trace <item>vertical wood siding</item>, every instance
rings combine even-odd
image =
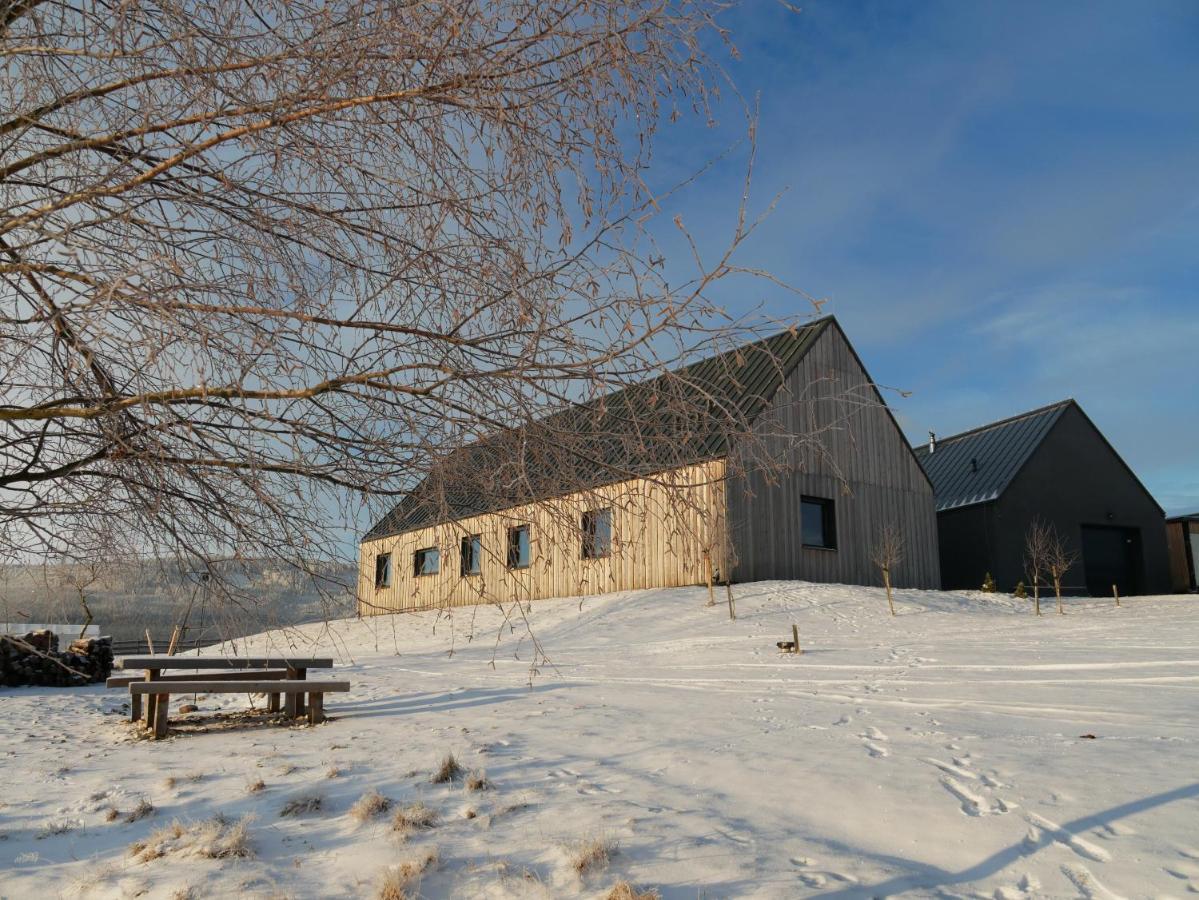
[[[940,584],[935,497],[916,459],[838,326],[827,329],[791,374],[756,425],[756,431],[786,459],[785,471],[767,473],[745,461],[745,453],[739,453],[730,469],[728,491],[730,536],[735,554],[734,574],[737,581],[795,578],[814,581],[881,585],[881,576],[869,557],[879,527],[894,521],[905,539],[905,559],[892,573],[897,586],[938,588]],[[835,500],[837,548],[833,550],[803,548],[801,537],[801,497],[806,494]],[[779,434],[812,435],[811,444],[787,450]]]
[[[363,615],[448,606],[572,596],[623,590],[699,584],[705,581],[704,552],[711,552],[715,568],[720,568],[725,516],[725,460],[717,460],[640,479],[613,484],[546,501],[412,531],[360,544],[358,610]],[[582,559],[581,515],[588,509],[612,508],[612,552],[607,558]],[[513,570],[507,567],[507,528],[523,524],[530,525],[532,554],[529,568]],[[482,534],[481,574],[474,576],[460,576],[460,543],[463,536]],[[416,550],[431,547],[440,549],[440,571],[434,575],[414,576],[413,559]],[[375,589],[375,556],[392,553],[392,586]]]

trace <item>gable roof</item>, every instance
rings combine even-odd
[[[581,404],[575,404],[534,423],[497,434],[457,450],[365,534],[363,542],[506,508],[725,456],[728,452],[729,422],[748,423],[757,418],[791,372],[834,319],[828,316],[701,360],[670,373]],[[480,477],[487,477],[486,490],[478,487]],[[555,440],[555,435],[570,436],[569,442]]]
[[[938,511],[988,502],[998,499],[1067,408],[1076,403],[1071,398],[949,437],[936,439],[935,452],[929,453],[927,445],[917,445],[914,449],[917,457],[933,484]]]

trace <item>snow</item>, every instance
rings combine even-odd
[[[409,890],[422,897],[603,897],[621,878],[669,897],[1181,897],[1199,888],[1199,601],[1183,597],[1067,601],[1067,615],[1032,616],[1029,601],[975,593],[897,591],[894,619],[880,589],[789,582],[736,585],[737,621],[699,589],[645,591],[534,603],[526,616],[547,660],[538,656],[521,610],[483,608],[317,624],[237,642],[238,653],[288,649],[339,657],[333,676],[352,680],[353,692],[326,698],[331,721],[316,727],[219,722],[247,697],[201,698],[194,721],[163,743],[140,740],[124,719],[118,690],[29,688],[0,692],[0,896],[218,896],[373,897],[388,866],[427,866]],[[359,823],[349,808],[372,787],[401,806],[421,800],[438,814],[438,825],[399,835],[386,815]],[[216,815],[248,821],[252,858],[206,858],[202,849],[218,829],[196,827]],[[464,780],[434,785],[429,776],[450,751],[469,769],[484,769],[493,789],[469,792]],[[609,839],[616,849],[609,862],[579,876],[571,864],[572,847],[591,839]],[[178,820],[184,831],[151,860],[130,855],[129,846]],[[154,811],[135,822],[105,821],[110,806],[127,815],[144,798]],[[280,818],[285,803],[318,796],[318,811]],[[776,652],[798,623],[803,655]]]

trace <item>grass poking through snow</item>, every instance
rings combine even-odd
[[[362,795],[353,805],[350,810],[351,817],[360,823],[364,823],[388,811],[391,807],[392,801],[373,788]]]
[[[318,793],[295,798],[287,802],[280,810],[279,817],[292,817],[320,811],[323,804],[323,799]]]
[[[431,779],[433,783],[439,784],[452,782],[458,778],[463,774],[464,770],[453,754],[449,753],[443,759],[438,768],[433,775]]]
[[[644,891],[640,891],[633,885],[627,881],[622,880],[615,884],[609,893],[605,896],[604,900],[660,900],[661,895],[656,889],[648,889]]]
[[[467,791],[474,792],[483,791],[492,789],[494,785],[487,777],[485,771],[481,770],[475,770],[468,775],[466,779],[465,786]]]
[[[580,877],[589,873],[606,867],[618,849],[618,845],[612,838],[605,836],[592,836],[568,845],[566,849],[571,867]]]
[[[437,850],[430,850],[418,860],[404,862],[399,866],[385,869],[382,876],[379,890],[377,894],[377,900],[411,900],[419,895],[419,886],[422,875],[439,860]]]
[[[392,821],[393,830],[405,837],[417,830],[430,829],[436,827],[438,820],[438,815],[436,811],[430,808],[420,800],[397,809]]]

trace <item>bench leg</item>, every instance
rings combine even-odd
[[[280,693],[271,693],[268,697],[268,712],[275,713],[280,711]]]
[[[157,708],[156,699],[157,695],[148,695],[143,695],[145,700],[144,717],[144,721],[145,727],[149,730],[154,730]]]
[[[305,694],[300,693],[295,695],[297,704],[295,714],[297,716],[302,716],[306,714]],[[306,680],[306,669],[300,669],[297,670],[299,680]]]
[[[308,696],[308,709],[307,714],[309,725],[319,724],[325,720],[323,709],[323,693],[310,693]]]
[[[142,718],[142,706],[143,698],[141,694],[131,694],[131,704],[130,721],[136,723]]]
[[[167,737],[169,699],[169,695],[166,694],[154,695],[155,704],[154,731],[155,740]]]

